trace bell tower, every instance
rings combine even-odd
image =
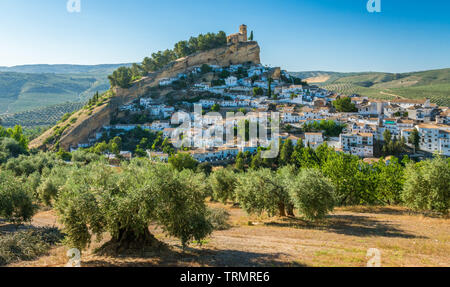
[[[241,24],[243,25],[240,25],[239,32],[242,36],[243,39],[241,40],[244,42],[246,42],[248,38],[247,30],[247,26],[245,24]]]

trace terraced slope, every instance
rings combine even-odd
[[[310,78],[310,83],[319,85],[327,89],[335,91],[346,95],[357,94],[374,98],[387,99],[398,97],[402,97],[414,99],[429,98],[434,103],[444,106],[450,106],[450,69],[441,69],[428,71],[405,73],[378,73],[374,72],[360,73],[354,73],[316,72],[308,72],[290,73],[305,79]],[[318,79],[322,81],[313,82]]]

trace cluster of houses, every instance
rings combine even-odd
[[[333,121],[337,124],[345,125],[343,132],[337,137],[326,137],[322,131],[303,133],[280,133],[281,139],[290,139],[295,146],[301,139],[304,145],[316,148],[326,142],[338,151],[366,158],[373,158],[375,143],[384,141],[384,132],[389,130],[393,138],[407,142],[414,129],[418,131],[420,139],[419,146],[422,151],[450,156],[450,111],[448,107],[439,107],[428,100],[403,99],[383,100],[371,99],[354,95],[350,97],[352,103],[357,107],[357,112],[347,113],[336,112],[332,102],[342,97],[335,93],[316,86],[306,86],[283,82],[281,79],[290,77],[285,71],[281,71],[278,79],[269,80],[267,75],[270,69],[261,65],[232,65],[228,67],[210,66],[214,72],[228,71],[231,75],[224,79],[224,85],[214,86],[207,82],[199,82],[186,89],[207,95],[194,104],[208,110],[217,104],[223,109],[234,111],[243,108],[247,111],[260,112],[279,112],[282,126],[301,128],[306,124],[325,121]],[[226,127],[230,125],[237,126],[242,117],[217,119],[213,116],[204,115],[200,125],[191,125],[184,140],[191,141],[188,145],[197,147],[184,152],[190,153],[198,162],[218,162],[232,160],[242,151],[256,152],[258,145],[268,146],[270,140],[238,145],[227,145],[211,132],[211,125]],[[171,124],[169,120],[176,111],[189,111],[194,103],[179,102],[175,107],[153,102],[152,98],[142,98],[130,104],[122,106],[121,111],[138,112],[145,111],[154,118],[154,122],[140,126],[144,129],[156,132],[162,132],[164,137],[171,138],[177,126]],[[178,80],[188,77],[189,73],[194,75],[201,73],[201,67],[195,67],[190,70],[173,78],[163,79],[159,82],[159,86],[169,86]],[[115,125],[106,127],[96,135],[97,141],[102,133],[113,129],[117,131],[126,132],[134,129],[139,125]],[[169,155],[148,150],[149,157],[155,160],[167,161]],[[248,76],[239,79],[232,74],[244,69]],[[268,85],[275,96],[269,97],[265,95],[269,89]],[[254,93],[254,88],[262,88],[263,94]],[[226,131],[215,129],[215,133],[222,134]],[[253,116],[245,119],[251,121],[255,120]],[[257,117],[256,121],[262,120]]]

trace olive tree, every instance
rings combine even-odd
[[[402,199],[408,207],[418,210],[423,210],[436,211],[444,214],[448,214],[450,203],[450,162],[439,156],[437,156],[432,160],[427,160],[416,164],[411,162],[407,166],[405,172],[405,179],[404,188],[402,194]]]
[[[43,170],[41,181],[39,186],[37,187],[36,192],[37,198],[43,203],[48,206],[52,206],[54,200],[57,198],[59,190],[66,182],[67,176],[73,168],[70,166],[57,166],[52,169],[47,169]]]
[[[267,212],[269,216],[279,215],[284,217],[286,214],[286,203],[289,202],[289,197],[278,175],[269,169],[261,169],[257,170],[251,170],[245,174],[241,174],[237,179],[236,196],[238,201],[246,212],[251,214],[253,213],[260,214],[264,212]]]
[[[13,224],[18,225],[24,222],[30,221],[36,210],[36,207],[33,203],[32,195],[27,186],[20,178],[14,176],[14,174],[10,171],[0,171],[0,216]]]
[[[237,176],[232,170],[227,168],[223,168],[215,171],[211,174],[210,179],[211,186],[213,193],[213,198],[222,202],[225,203],[230,200],[234,201],[235,199],[236,177]]]
[[[295,179],[288,184],[288,187],[291,198],[295,206],[304,217],[308,220],[313,220],[311,221],[322,219],[330,212],[334,209],[335,203],[334,188],[330,180],[325,177],[318,169],[303,169]]]
[[[117,252],[128,249],[159,246],[159,243],[149,231],[148,227],[152,224],[158,225],[169,235],[179,238],[184,246],[193,240],[199,241],[208,235],[212,230],[211,224],[206,220],[206,207],[204,202],[205,178],[203,174],[196,174],[189,170],[177,171],[164,164],[152,164],[144,160],[133,160],[130,164],[122,167],[122,171],[118,172],[107,165],[100,163],[96,163],[77,169],[72,170],[65,185],[61,188],[55,206],[60,220],[67,235],[66,244],[81,250],[87,247],[91,242],[91,235],[95,234],[100,241],[104,233],[109,233],[112,238],[109,244]]]

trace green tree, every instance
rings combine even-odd
[[[32,195],[30,191],[23,187],[26,187],[20,178],[15,177],[13,173],[9,171],[0,171],[0,217],[3,217],[7,221],[17,225],[30,221],[36,210],[36,207],[33,203]]]
[[[253,41],[254,39],[254,33],[252,30],[248,39],[249,41]]]
[[[351,102],[351,98],[347,97],[343,97],[343,98],[338,99],[333,102],[333,106],[335,107],[337,111],[342,112],[356,112],[359,110],[355,107],[357,106]]]
[[[383,137],[386,144],[389,144],[392,140],[392,135],[389,129],[386,129],[383,133]]]
[[[133,160],[130,165],[124,166],[122,172],[118,173],[108,166],[96,164],[87,166],[82,169],[75,170],[70,174],[66,183],[62,188],[55,205],[59,220],[63,224],[66,235],[65,243],[69,246],[83,250],[90,244],[94,235],[100,240],[107,232],[112,238],[104,247],[117,252],[132,249],[141,250],[146,247],[157,247],[161,245],[150,232],[148,228],[152,224],[160,225],[166,234],[180,239],[184,247],[193,240],[200,241],[212,232],[212,227],[206,218],[207,212],[204,200],[204,192],[206,187],[204,175],[185,170],[181,172],[175,171],[166,165],[160,164],[156,165],[144,160]]]
[[[57,154],[59,157],[60,158],[65,161],[71,161],[72,156],[71,153],[68,152],[61,148],[60,148]]]
[[[205,162],[198,165],[196,170],[198,173],[202,173],[206,175],[206,176],[210,176],[211,173],[213,168],[211,164],[206,162]]]
[[[236,175],[232,170],[228,168],[223,168],[218,170],[211,174],[210,179],[210,183],[212,188],[213,194],[213,198],[222,202],[226,204],[229,200],[234,201],[235,199]]]
[[[271,98],[272,96],[272,86],[273,80],[274,79],[270,78],[268,80],[268,93],[267,91],[268,98]]]
[[[217,104],[215,104],[211,107],[211,111],[215,112],[219,112],[221,108],[219,104],[215,103]]]
[[[135,151],[135,155],[138,157],[142,158],[147,156],[147,155],[146,151],[142,148],[141,149],[140,145],[137,145]]]
[[[405,172],[405,178],[404,189],[402,193],[402,198],[405,203],[405,205],[416,210],[421,210],[436,211],[444,214],[448,214],[450,205],[450,162],[440,156],[436,156],[433,160],[428,160],[418,163],[414,163],[412,162],[407,165]]]
[[[201,73],[204,74],[212,72],[212,67],[206,64],[203,64],[200,69],[201,69]]]
[[[195,170],[197,167],[198,163],[190,154],[186,153],[179,153],[175,155],[172,155],[169,159],[169,163],[171,167],[178,171],[181,171],[185,169]]]
[[[244,154],[241,152],[239,152],[236,159],[235,168],[240,171],[244,171],[245,167],[245,161]]]
[[[418,149],[419,149],[420,137],[419,132],[414,128],[410,135],[408,139],[408,142],[413,145],[415,149],[414,152]]]
[[[358,157],[340,153],[330,152],[325,161],[321,163],[321,167],[323,174],[331,180],[335,188],[337,202],[338,200],[339,205],[355,205],[376,202],[378,201],[374,197],[374,192],[376,180],[371,177],[373,174],[369,173],[374,169],[360,161]],[[372,189],[372,193],[368,191]]]
[[[283,144],[280,153],[280,164],[283,165],[287,165],[291,164],[292,155],[294,151],[294,147],[292,143],[292,140],[288,139]]]
[[[323,219],[329,212],[333,211],[335,204],[334,187],[330,180],[323,176],[319,169],[303,169],[295,179],[289,183],[288,188],[292,200],[295,206],[306,219],[313,221]]]
[[[252,158],[250,166],[251,169],[256,170],[263,166],[263,161],[261,157],[261,151],[259,150]]]
[[[286,216],[286,203],[290,201],[286,191],[283,187],[280,177],[269,169],[260,169],[258,170],[251,170],[248,172],[240,175],[237,180],[236,193],[237,200],[245,211],[250,214],[260,214],[266,211],[269,216],[273,216],[277,215],[282,216]]]
[[[1,138],[0,136],[0,164],[7,162],[8,159],[17,157],[22,154],[26,154],[28,153],[26,149],[24,149],[23,145],[13,139],[8,137],[5,137]]]
[[[264,94],[264,90],[262,88],[258,87],[254,87],[253,90],[253,96],[255,97],[262,96]]]
[[[128,88],[131,86],[132,78],[132,74],[129,68],[125,67],[121,67],[114,71],[112,75],[108,76],[108,78],[110,81],[111,86],[115,87]]]
[[[377,185],[377,198],[388,204],[399,204],[401,201],[401,193],[403,189],[404,177],[404,168],[399,162],[397,158],[393,157],[388,164],[383,160],[381,160],[373,166],[377,171],[377,179],[376,177]]]

